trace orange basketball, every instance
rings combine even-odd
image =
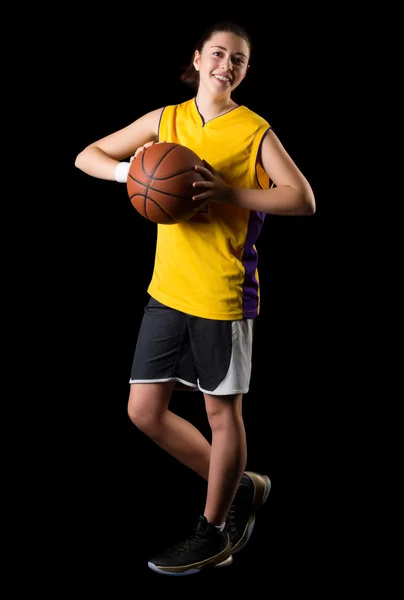
[[[131,163],[127,180],[127,190],[131,203],[140,215],[152,222],[162,224],[173,224],[188,220],[194,215],[203,202],[196,203],[191,197],[203,191],[193,188],[192,184],[196,181],[204,181],[203,176],[193,169],[197,165],[204,166],[203,162],[197,154],[188,147],[175,143],[164,142],[155,144],[143,150]]]

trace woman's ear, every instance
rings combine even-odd
[[[199,70],[200,54],[198,50],[196,50],[194,55],[193,64],[194,67],[196,71],[200,71]]]

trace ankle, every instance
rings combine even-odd
[[[223,531],[225,527],[225,522],[220,523],[218,520],[210,520],[205,514],[204,516],[209,524],[213,525],[213,526],[221,531]]]

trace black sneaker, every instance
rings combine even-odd
[[[203,568],[220,564],[220,566],[228,566],[232,563],[231,547],[228,534],[217,529],[214,525],[210,524],[204,516],[200,516],[193,532],[186,538],[155,557],[148,562],[149,568],[161,574],[178,576],[194,574],[199,572]]]
[[[232,555],[243,549],[249,540],[255,524],[255,513],[267,500],[271,487],[271,482],[268,476],[252,472],[246,471],[242,478],[227,517],[225,530],[224,531],[228,533],[232,549]]]

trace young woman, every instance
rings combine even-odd
[[[245,470],[247,459],[246,434],[242,414],[242,398],[249,389],[254,322],[260,311],[260,295],[255,244],[266,214],[283,215],[312,215],[315,211],[315,200],[311,186],[286,151],[265,119],[232,99],[232,94],[248,74],[251,45],[250,38],[243,28],[230,21],[212,26],[197,44],[190,64],[182,79],[195,88],[196,94],[185,102],[151,111],[124,128],[89,145],[76,158],[76,167],[93,177],[126,183],[130,162],[143,148],[160,141],[176,142],[189,147],[205,160],[206,167],[195,167],[205,179],[195,185],[195,200],[205,199],[206,203],[189,221],[173,225],[159,225],[154,269],[148,289],[150,296],[140,328],[131,372],[128,414],[133,423],[160,446],[207,481],[206,508],[189,536],[150,560],[149,567],[162,574],[188,575],[208,566],[231,564],[233,553],[243,548],[251,534],[257,509],[266,501],[271,484],[267,476]],[[212,435],[211,443],[190,423],[169,410],[170,398],[175,387],[185,387],[202,391]]]

